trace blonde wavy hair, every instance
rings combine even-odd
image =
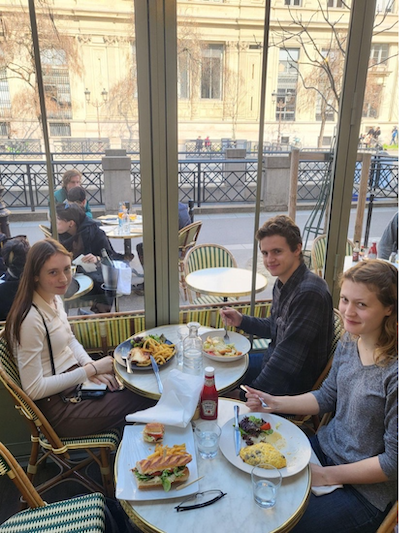
[[[379,259],[372,260],[361,261],[354,266],[343,273],[339,281],[340,288],[344,280],[348,280],[358,283],[362,283],[366,285],[371,292],[375,292],[378,299],[384,307],[392,307],[392,314],[384,318],[381,332],[374,355],[375,363],[382,366],[387,365],[398,357],[398,271],[396,267],[390,263]]]

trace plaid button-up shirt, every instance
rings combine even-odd
[[[266,319],[244,316],[240,328],[248,333],[252,333],[264,338],[270,338],[271,342],[263,359],[263,365],[261,373],[250,386],[275,395],[299,394],[310,390],[326,365],[330,350],[333,332],[333,309],[332,300],[326,281],[309,271],[305,264],[301,264],[284,285],[277,278],[273,290],[272,314]]]

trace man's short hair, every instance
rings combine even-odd
[[[70,169],[63,174],[62,179],[62,186],[65,188],[72,178],[78,175],[78,176],[82,177],[82,175],[80,171],[76,169]]]
[[[291,218],[285,215],[279,215],[269,219],[257,230],[256,235],[257,240],[261,242],[262,238],[278,235],[285,238],[292,252],[296,250],[299,244],[302,244],[302,239],[299,227],[295,223]]]
[[[67,200],[70,202],[78,202],[83,203],[86,199],[86,193],[84,188],[80,186],[78,186],[71,188],[67,193]]]

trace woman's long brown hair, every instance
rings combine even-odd
[[[381,365],[387,365],[391,361],[397,358],[398,354],[398,342],[397,338],[398,320],[398,271],[396,267],[390,263],[383,260],[371,260],[361,261],[345,272],[343,274],[340,281],[340,287],[345,279],[357,283],[361,283],[366,285],[370,291],[375,292],[378,299],[384,307],[392,307],[392,314],[384,318],[381,332],[374,355],[375,363]]]
[[[71,254],[57,241],[47,237],[46,239],[36,242],[30,249],[27,255],[26,263],[21,278],[16,296],[7,317],[5,329],[5,337],[9,346],[13,346],[15,342],[20,343],[20,333],[21,325],[32,305],[33,296],[37,283],[35,280],[40,274],[41,270],[48,259],[54,255],[59,253],[71,257]]]

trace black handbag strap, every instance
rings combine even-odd
[[[52,371],[52,375],[56,375],[55,368],[53,353],[51,343],[49,332],[43,315],[36,304],[32,303],[32,305],[37,311],[41,317],[45,328],[48,347],[49,352]]]

